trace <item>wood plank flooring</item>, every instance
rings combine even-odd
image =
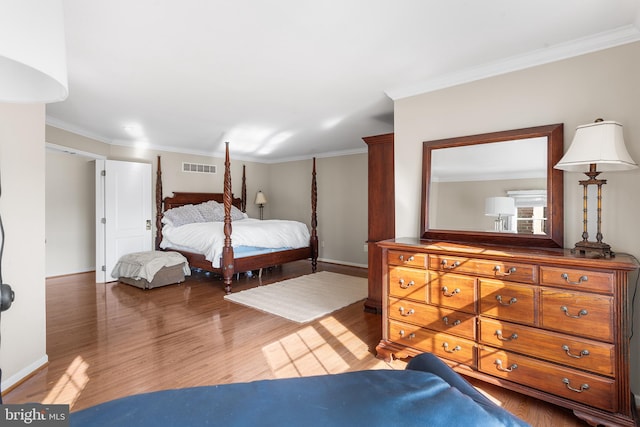
[[[47,351],[50,364],[2,396],[5,403],[41,402],[70,404],[73,411],[127,395],[164,389],[343,372],[367,369],[405,369],[405,361],[397,360],[389,364],[375,358],[375,347],[381,337],[381,316],[364,312],[362,302],[351,305],[318,320],[303,325],[225,301],[222,280],[205,273],[193,274],[185,283],[145,291],[120,283],[94,284],[95,274],[90,273],[47,279]],[[474,385],[493,400],[535,426],[573,427],[586,425],[567,410],[475,380],[469,379]],[[264,271],[261,278],[241,276],[234,284],[234,292],[312,272],[308,262],[301,261]],[[368,274],[365,269],[319,262],[318,269],[364,277]]]

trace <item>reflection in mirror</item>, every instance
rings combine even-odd
[[[526,215],[524,199],[516,206],[516,201],[509,192],[546,188],[547,150],[547,137],[542,137],[532,138],[486,144],[433,149],[431,153],[431,180],[429,206],[429,225],[433,229],[513,232],[533,233],[533,228],[520,227],[518,232],[518,208],[522,207],[522,215]],[[494,209],[487,211],[485,206],[491,202]],[[499,206],[503,211],[495,211]],[[502,202],[501,206],[496,205],[498,201]]]
[[[562,192],[562,174],[558,174],[553,166],[563,154],[563,124],[545,126],[425,142],[423,157],[423,202],[422,223],[424,227],[423,238],[538,246],[561,247],[563,243]]]

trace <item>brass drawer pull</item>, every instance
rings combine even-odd
[[[571,354],[570,349],[568,345],[563,345],[562,348],[566,353],[570,357],[579,359],[585,356],[587,356],[591,353],[589,351],[585,349],[580,352],[580,355],[577,355]]]
[[[412,280],[410,281],[405,285],[405,280],[403,279],[399,279],[399,284],[400,288],[404,289],[408,289],[410,287],[415,285],[415,281]]]
[[[415,310],[413,309],[409,309],[406,313],[404,307],[400,306],[399,309],[400,315],[407,317],[412,315],[415,314]]]
[[[404,330],[400,330],[399,333],[399,335],[403,338],[405,338],[406,332]],[[415,338],[415,333],[410,333],[406,338],[410,340],[414,338]]]
[[[583,275],[579,278],[577,282],[571,281],[570,282],[569,277],[567,273],[562,273],[561,276],[561,278],[565,280],[568,284],[575,285],[579,285],[583,283],[584,282],[588,281],[588,276],[584,275]]]
[[[442,320],[445,325],[449,325],[449,318],[446,316],[442,318]],[[454,326],[458,326],[460,323],[461,325],[461,320],[454,320],[451,325]]]
[[[449,346],[448,343],[444,342],[443,345],[444,351],[450,353],[454,353],[462,350],[460,346],[458,345],[457,345],[451,350],[449,350]]]
[[[496,298],[500,305],[507,306],[509,306],[516,303],[517,302],[517,298],[513,297],[510,299],[508,303],[504,303],[502,300],[502,296],[501,295],[497,295]]]
[[[495,276],[508,276],[517,271],[516,267],[513,267],[509,268],[506,272],[502,273],[501,271],[501,267],[498,265],[497,264],[494,268]]]
[[[460,263],[459,261],[455,261],[451,266],[448,266],[448,261],[446,260],[442,260],[441,263],[443,269],[454,269],[460,265]]]
[[[564,312],[566,316],[573,318],[581,318],[582,316],[586,316],[588,313],[589,312],[585,309],[580,310],[578,314],[579,315],[570,315],[568,312],[568,308],[565,306],[561,306],[560,309]]]
[[[415,259],[413,255],[411,256],[405,261],[404,256],[405,255],[400,255],[399,258],[400,261],[405,262],[411,262]]]
[[[565,384],[567,388],[568,389],[575,392],[580,393],[589,389],[591,387],[587,384],[582,384],[579,389],[574,388],[570,386],[570,382],[568,378],[563,378],[562,381]]]
[[[502,365],[502,361],[499,359],[495,360],[496,368],[497,369],[500,371],[507,372],[511,372],[519,367],[518,366],[518,365],[514,363],[508,368],[503,368]]]
[[[517,333],[513,333],[509,338],[505,338],[502,334],[502,331],[500,330],[496,330],[495,334],[499,340],[504,341],[509,341],[516,340],[518,337]]]
[[[446,293],[448,292],[448,288],[446,286],[442,288],[443,295],[447,297],[452,297],[461,292],[459,288],[455,288],[451,293]]]

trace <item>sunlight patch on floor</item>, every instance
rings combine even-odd
[[[349,370],[350,366],[343,356],[350,356],[360,360],[371,356],[365,343],[334,318],[330,316],[320,321],[321,328],[310,326],[304,327],[296,332],[265,346],[262,350],[273,373],[276,378],[300,377],[305,376],[344,372]],[[327,337],[328,332],[331,336]]]
[[[320,324],[327,330],[332,332],[332,334],[343,346],[347,350],[356,358],[360,360],[370,356],[368,345],[340,322],[332,316],[320,320]]]
[[[75,402],[76,402],[89,380],[87,373],[89,365],[83,360],[81,356],[77,356],[72,362],[53,388],[43,400],[42,404],[68,404],[72,409]]]
[[[502,407],[503,406],[503,402],[497,398],[488,393],[488,392],[477,386],[474,386],[474,388],[486,397],[491,401],[498,406]]]

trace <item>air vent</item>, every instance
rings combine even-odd
[[[199,173],[216,174],[216,165],[211,165],[191,163],[183,162],[182,165],[182,171],[185,172],[195,173]]]

